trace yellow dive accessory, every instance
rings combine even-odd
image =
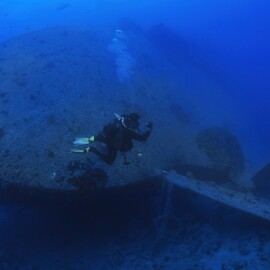
[[[76,138],[74,142],[72,143],[75,145],[86,145],[90,143],[94,142],[95,138],[94,136],[90,136],[92,137],[82,138]]]

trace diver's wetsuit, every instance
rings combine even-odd
[[[94,147],[90,147],[90,151],[96,154],[100,159],[109,164],[113,164],[116,158],[117,151],[124,153],[132,149],[133,145],[132,140],[144,141],[148,138],[151,133],[152,129],[152,124],[148,125],[148,129],[143,133],[137,132],[124,126],[119,120],[115,120],[108,124],[103,128],[102,132],[95,136],[95,140],[106,144],[107,148],[107,154],[102,153],[98,149]]]

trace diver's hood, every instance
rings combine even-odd
[[[126,115],[122,115],[122,123],[126,128],[134,130],[138,130],[140,122],[139,121],[140,117],[139,114],[135,113],[133,113]]]

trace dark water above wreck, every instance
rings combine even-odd
[[[24,195],[16,193],[2,195],[0,207],[0,270],[26,269],[156,269],[270,269],[270,240],[269,223],[260,220],[191,193],[169,186],[160,180],[150,180],[125,187],[121,187],[95,193],[79,193],[75,195],[56,193]],[[159,54],[167,58],[169,62],[183,72],[185,78],[180,78],[180,83],[185,86],[188,72],[184,73],[189,67],[191,63],[215,80],[233,100],[227,110],[238,114],[230,117],[240,119],[237,123],[231,123],[219,115],[220,99],[208,92],[205,84],[199,93],[196,86],[196,75],[188,84],[191,90],[194,85],[194,92],[189,93],[204,110],[210,109],[201,118],[209,116],[209,123],[217,123],[227,128],[237,136],[243,149],[246,161],[261,166],[269,162],[270,134],[269,118],[270,114],[270,86],[269,81],[270,59],[269,14],[270,10],[269,1],[265,0],[231,1],[181,1],[149,1],[142,3],[127,0],[79,1],[23,1],[0,1],[0,40],[5,41],[16,36],[36,30],[56,26],[87,27],[99,30],[115,31],[120,25],[128,27],[130,21],[140,28],[145,30],[158,49]],[[171,105],[172,114],[187,126],[192,121],[192,115],[187,114],[178,104],[183,96],[179,95],[179,99]],[[262,177],[270,182],[269,172]],[[0,137],[4,135],[4,130],[0,129]],[[123,18],[125,23],[118,23]]]

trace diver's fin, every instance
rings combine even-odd
[[[88,153],[90,150],[90,148],[88,147],[84,149],[71,149],[70,152],[73,153]]]
[[[73,153],[84,153],[84,150],[82,149],[71,149],[70,152]]]
[[[85,138],[76,138],[74,142],[72,143],[75,145],[86,145],[94,141],[95,139],[95,137],[93,136]]]

